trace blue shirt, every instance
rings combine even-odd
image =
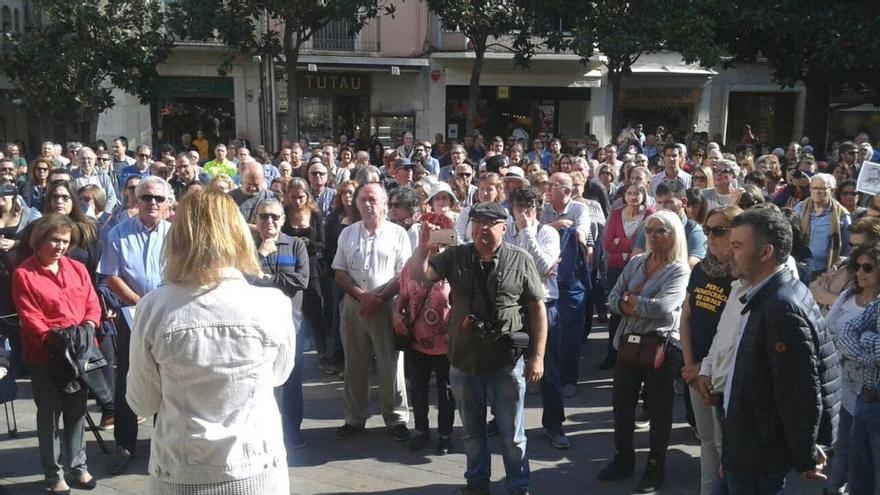
[[[136,165],[129,165],[122,169],[119,175],[119,191],[125,191],[125,184],[129,177],[135,176],[142,179],[146,177],[150,176],[149,167],[148,167],[143,170],[138,169]]]
[[[527,158],[531,161],[539,161],[543,169],[547,170],[550,168],[551,160],[551,155],[547,150],[542,150],[540,157],[538,157],[536,151],[532,151],[527,154]]]
[[[162,219],[152,230],[147,230],[138,215],[118,224],[107,234],[107,241],[103,248],[97,271],[102,275],[120,277],[138,296],[144,296],[162,283],[162,275],[160,263],[160,255],[166,235],[172,224]]]

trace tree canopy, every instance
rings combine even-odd
[[[98,115],[116,104],[113,95],[114,87],[139,97],[143,102],[151,101],[158,73],[156,67],[167,58],[173,45],[164,28],[164,16],[157,2],[146,0],[43,0],[40,4],[43,16],[20,32],[7,33],[0,50],[0,69],[17,85],[13,93],[23,98],[26,106],[30,109],[69,119],[72,114],[90,121],[91,139],[95,137]]]

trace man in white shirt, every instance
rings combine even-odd
[[[664,146],[662,153],[664,169],[652,178],[650,190],[652,195],[654,195],[658,185],[665,181],[676,181],[680,183],[687,189],[691,187],[691,176],[680,167],[683,161],[681,151],[677,145],[673,144],[668,144]]]
[[[336,431],[337,438],[348,438],[363,431],[369,415],[369,403],[371,363],[375,355],[382,415],[395,440],[406,441],[410,437],[406,425],[409,417],[402,354],[393,348],[391,325],[391,300],[399,291],[398,276],[411,255],[412,249],[407,233],[404,229],[386,220],[387,206],[387,195],[379,184],[370,184],[362,187],[356,199],[356,206],[363,220],[346,227],[339,236],[338,250],[332,263],[335,274],[335,281],[345,293],[340,310],[340,333],[345,356],[344,400],[345,424]]]

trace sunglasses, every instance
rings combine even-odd
[[[670,234],[670,230],[664,227],[645,227],[644,230],[647,235],[651,235],[666,236]]]
[[[704,230],[706,231],[708,235],[715,237],[723,237],[732,229],[723,227],[708,227],[704,226]]]
[[[468,173],[457,173],[456,175],[459,177],[466,178],[470,177],[474,174]]]
[[[312,171],[314,172],[310,172],[310,175],[315,176],[325,176],[328,174],[324,172]]]
[[[257,215],[260,220],[265,221],[269,220],[270,219],[275,222],[277,222],[281,217],[281,215],[273,213],[260,213]]]
[[[852,265],[853,271],[857,271],[861,270],[865,273],[872,273],[874,269],[874,265],[869,264],[865,264],[853,263]]]
[[[138,154],[138,157],[143,158],[149,158],[152,156],[148,154]]]
[[[729,174],[733,175],[734,173],[733,169],[726,168],[719,171],[719,174]]]
[[[144,194],[138,197],[140,200],[148,203],[155,200],[157,204],[161,204],[165,202],[167,198],[165,196],[159,195]]]
[[[857,194],[857,192],[853,191],[843,191],[842,193],[841,191],[841,196],[856,196]]]

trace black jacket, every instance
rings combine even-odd
[[[97,345],[94,327],[90,325],[80,325],[74,327],[51,330],[47,338],[47,342],[51,358],[51,377],[54,384],[65,393],[72,393],[81,389],[81,383],[88,387],[95,395],[100,403],[105,403],[111,400],[109,388],[100,369],[106,366],[107,362]]]
[[[721,462],[727,468],[744,468],[760,466],[775,466],[804,472],[813,468],[817,460],[816,443],[830,445],[835,439],[841,381],[838,357],[819,309],[808,288],[785,270],[775,273],[744,307],[742,314],[749,316],[737,352],[726,416],[723,423],[724,443]]]

